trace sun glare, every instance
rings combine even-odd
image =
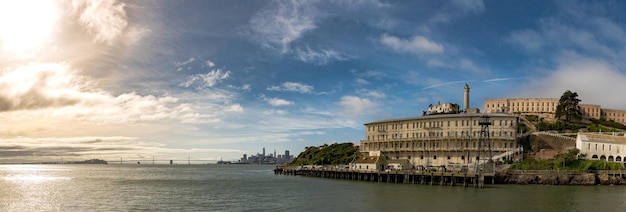
[[[13,52],[19,54],[26,54],[39,48],[45,43],[49,42],[54,30],[59,14],[59,9],[57,3],[53,0],[8,0],[6,1],[0,1],[0,44],[3,50]]]

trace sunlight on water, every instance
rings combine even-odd
[[[53,176],[54,172],[52,171],[67,170],[62,168],[38,165],[14,165],[10,166],[5,166],[1,168],[5,173],[4,180],[13,182],[18,183],[39,183],[56,180],[70,180],[72,177],[58,176]]]
[[[41,211],[60,210],[64,200],[60,192],[62,191],[66,184],[73,179],[66,174],[73,169],[64,166],[44,165],[5,165],[0,167],[0,177],[3,189],[0,194],[4,200],[0,203],[0,210],[5,211]]]

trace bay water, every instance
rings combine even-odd
[[[114,165],[69,165],[0,165],[0,211],[622,211],[626,210],[626,186],[553,186],[531,185],[488,185],[483,189],[443,186],[400,184],[343,180],[296,176],[273,175],[273,165]]]

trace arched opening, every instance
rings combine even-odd
[[[608,159],[609,162],[613,162],[614,161],[614,157],[613,156],[609,156]]]
[[[605,161],[606,161],[606,156],[602,155],[601,157],[600,155],[600,160]]]
[[[593,155],[592,158],[592,159],[596,159],[597,161],[598,157],[597,155]]]
[[[615,160],[615,161],[620,162],[622,161],[622,158],[619,156],[617,156]]]

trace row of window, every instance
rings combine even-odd
[[[490,108],[496,108],[496,104],[498,108],[502,106],[502,107],[515,106],[519,107],[521,106],[542,106],[554,107],[556,106],[555,102],[536,102],[537,104],[535,105],[535,102],[511,102],[513,103],[508,104],[502,103],[502,105],[499,104],[501,103],[492,103]],[[487,108],[491,105],[488,104],[486,104]]]
[[[605,144],[601,144],[600,148],[601,148],[600,150],[603,151],[605,150]],[[594,150],[599,150],[598,148],[599,148],[599,144],[595,144],[594,146]],[[588,145],[587,144],[587,149],[590,150],[591,148],[591,143],[587,143]],[[612,151],[612,145],[609,144],[608,147],[608,151]],[[619,154],[620,153],[620,149],[618,145],[616,149],[615,147],[617,153]]]
[[[445,127],[443,126],[450,127],[452,123],[455,127],[462,126],[479,126],[478,121],[476,120],[463,120],[459,121],[458,120],[454,121],[440,121],[418,122],[414,122],[403,124],[405,123],[397,124],[384,125],[372,126],[368,126],[367,129],[369,131],[380,131],[387,130],[391,127],[391,130],[400,130],[404,128],[407,129],[417,129],[430,128]],[[514,120],[493,120],[491,123],[492,126],[513,126]]]
[[[405,138],[406,139],[410,139],[418,138],[416,139],[427,138],[453,138],[464,137],[469,136],[476,137],[480,136],[480,131],[457,131],[451,132],[449,131],[445,133],[443,132],[429,132],[407,133],[404,138],[402,133],[388,134],[370,135],[366,136],[368,141],[380,141],[401,139]],[[497,134],[498,137],[514,137],[514,131],[498,131]],[[494,131],[489,132],[489,137],[496,137],[496,132]],[[392,135],[390,140],[389,135]]]
[[[440,148],[444,143],[442,142],[416,142],[418,143],[412,142],[407,142],[403,144],[394,143],[396,144],[383,143],[373,144],[368,145],[369,148],[379,149],[400,148]],[[465,148],[469,148],[471,143],[473,149],[477,147],[477,142],[473,141],[474,142],[451,142],[445,142],[445,148],[450,148],[450,146],[455,147],[463,147],[463,143]],[[514,148],[514,142],[493,142],[493,148]]]

